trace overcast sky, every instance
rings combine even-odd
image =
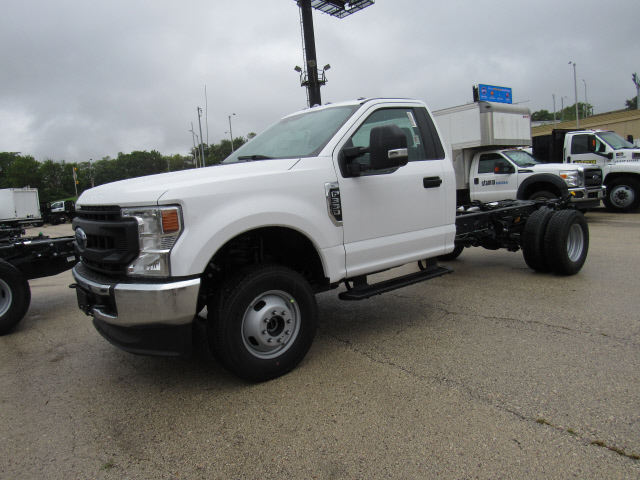
[[[295,0],[6,0],[0,18],[0,151],[18,151],[41,160],[50,159],[81,162],[138,150],[159,150],[163,155],[188,154],[192,145],[191,122],[198,134],[197,106],[207,111],[202,118],[203,138],[213,144],[228,136],[230,114],[234,137],[259,132],[282,116],[306,107],[306,94],[293,67],[302,64],[300,16]],[[313,11],[318,63],[331,65],[322,94],[323,103],[366,97],[408,97],[422,99],[434,110],[471,102],[473,85],[481,83],[513,88],[514,103],[522,102],[532,110],[553,109],[552,95],[556,94],[556,107],[575,103],[572,61],[577,64],[578,100],[584,102],[586,80],[588,101],[598,113],[620,109],[637,94],[630,75],[640,71],[640,2],[636,0],[534,0],[376,0],[375,4],[343,20]]]

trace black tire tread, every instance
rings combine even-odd
[[[545,235],[544,244],[545,256],[548,270],[560,275],[573,275],[579,272],[586,261],[589,245],[589,234],[588,227],[583,215],[579,211],[573,210],[562,210],[554,213],[548,224]],[[567,242],[568,234],[573,224],[578,223],[582,228],[584,236],[584,242],[582,256],[575,262],[571,261],[567,254]]]
[[[315,335],[317,320],[317,303],[311,288],[303,277],[296,272],[285,267],[275,264],[260,264],[242,269],[231,276],[210,298],[208,307],[207,332],[210,346],[213,356],[228,370],[239,377],[252,381],[265,381],[283,375],[291,370],[300,363],[308,351]],[[276,359],[249,362],[255,365],[249,366],[238,358],[239,352],[235,351],[229,341],[235,324],[233,312],[234,304],[238,298],[250,284],[266,275],[285,275],[308,291],[300,293],[310,300],[310,314],[304,316],[303,321],[306,336],[303,340],[303,331],[299,335],[299,340],[303,342],[302,349],[297,352],[292,348],[282,355],[288,358],[281,360],[280,356]]]
[[[548,272],[549,268],[545,260],[544,239],[547,226],[554,212],[546,208],[541,208],[533,213],[527,220],[523,232],[521,246],[525,262],[531,269],[541,272]]]
[[[0,335],[4,335],[14,328],[25,316],[30,306],[31,294],[29,284],[24,275],[15,267],[6,261],[0,260],[0,277],[8,286],[11,290],[12,296],[12,303],[8,310],[0,318]]]

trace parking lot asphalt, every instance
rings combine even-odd
[[[340,302],[335,291],[318,295],[319,327],[314,345],[301,365],[286,376],[258,385],[239,380],[222,369],[204,349],[188,360],[134,356],[114,348],[95,331],[89,318],[78,310],[70,272],[31,281],[32,299],[29,313],[13,332],[0,338],[0,478],[5,479],[200,479],[497,479],[627,479],[640,479],[640,214],[615,215],[600,209],[587,213],[591,243],[587,261],[581,273],[567,278],[528,270],[521,253],[467,249],[452,265],[455,273],[361,302]],[[69,224],[37,229],[50,236],[71,235]]]

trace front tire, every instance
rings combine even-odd
[[[606,208],[612,212],[625,213],[637,211],[640,206],[640,182],[633,178],[619,178],[608,184],[606,188],[606,195],[603,201]]]
[[[529,196],[528,200],[541,201],[546,201],[554,199],[556,199],[559,197],[557,195],[551,192],[547,191],[539,191]]]
[[[257,265],[245,269],[229,279],[212,297],[209,303],[207,327],[210,346],[214,355],[224,367],[239,377],[253,381],[265,381],[287,373],[300,363],[308,351],[313,341],[317,326],[317,306],[314,294],[306,280],[295,271],[278,265]]]
[[[23,318],[27,313],[30,303],[31,298],[30,289],[28,282],[22,273],[12,265],[4,261],[0,260],[0,335],[3,335],[15,327]]]
[[[586,260],[589,246],[589,232],[586,220],[582,214],[575,210],[563,210],[555,212],[549,221],[545,235],[544,244],[546,265],[549,270],[560,275],[574,275],[581,270]]]

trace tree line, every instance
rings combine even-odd
[[[573,105],[567,106],[556,112],[555,117],[556,121],[572,121],[576,120],[576,113],[575,102]],[[554,113],[544,109],[532,113],[531,117],[532,121],[554,121]],[[593,105],[578,102],[578,110],[579,118],[583,119],[589,116],[593,115]],[[633,98],[625,101],[625,109],[630,110],[636,110],[637,106],[637,96]]]
[[[33,156],[15,152],[0,152],[0,188],[18,188],[29,187],[38,189],[41,203],[74,198],[85,190],[92,187],[120,180],[166,172],[190,169],[199,166],[211,166],[219,163],[229,156],[232,150],[230,140],[223,140],[218,144],[203,144],[191,149],[190,155],[179,155],[166,156],[155,150],[147,151],[134,151],[127,154],[120,152],[115,159],[107,156],[95,161],[76,162],[58,161],[48,158],[43,161],[36,160]],[[233,139],[233,151],[248,141],[243,137],[238,137]],[[201,146],[204,153],[204,163],[201,158]],[[248,138],[253,138],[254,133],[249,133]]]

